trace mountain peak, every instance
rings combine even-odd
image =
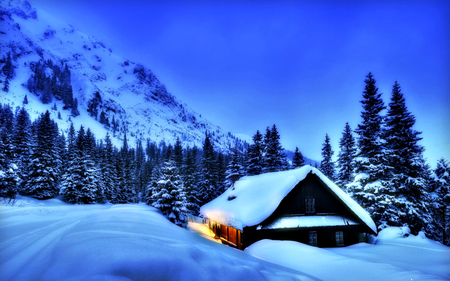
[[[67,131],[71,122],[76,126],[84,125],[91,128],[98,138],[104,138],[108,131],[115,137],[117,145],[126,131],[131,143],[148,139],[157,142],[164,141],[172,144],[178,137],[187,146],[201,146],[206,133],[209,132],[218,150],[226,151],[242,142],[230,133],[226,133],[219,127],[211,123],[179,100],[167,90],[165,86],[148,67],[141,63],[135,63],[114,53],[111,49],[94,37],[86,34],[40,10],[33,7],[26,1],[2,1],[2,17],[5,27],[0,45],[4,54],[11,53],[14,76],[9,78],[3,72],[0,78],[3,82],[10,78],[9,92],[2,91],[3,102],[22,107],[23,97],[28,96],[29,104],[25,105],[34,118],[44,111],[53,109],[52,113],[60,128]],[[75,114],[70,109],[74,107],[75,102],[79,114]],[[2,60],[0,67],[4,67],[6,61]],[[65,79],[63,73],[70,73]],[[45,83],[50,85],[45,91]],[[63,87],[67,93],[61,94]],[[68,100],[62,97],[69,94]]]

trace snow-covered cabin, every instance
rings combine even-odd
[[[317,169],[310,166],[305,166],[292,170],[244,177],[235,183],[234,189],[229,189],[220,196],[201,207],[200,212],[205,218],[211,230],[226,243],[236,247],[242,249],[259,240],[265,239],[284,240],[292,240],[320,247],[329,247],[344,246],[367,241],[367,234],[376,234],[376,226],[370,216],[362,207]]]

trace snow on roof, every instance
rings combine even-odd
[[[315,227],[336,226],[355,225],[360,224],[350,219],[339,216],[294,216],[292,217],[283,217],[278,219],[270,225],[262,227],[258,226],[258,229],[277,229],[286,228],[309,227]]]
[[[282,200],[300,181],[304,180],[309,173],[314,174],[319,177],[328,188],[357,216],[370,228],[376,233],[376,228],[375,224],[368,213],[364,209],[317,169],[307,165],[294,170],[262,174],[262,175],[244,177],[235,183],[235,189],[229,189],[217,198],[201,207],[200,212],[210,219],[229,226],[242,230],[244,227],[258,225],[270,216],[276,209]]]

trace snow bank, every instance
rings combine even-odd
[[[376,233],[376,228],[375,224],[368,213],[348,195],[318,170],[308,165],[292,170],[245,177],[236,182],[234,190],[229,189],[217,198],[201,207],[200,212],[205,216],[213,220],[242,230],[246,226],[253,226],[259,224],[271,215],[278,206],[281,201],[292,189],[310,173],[316,174],[340,200],[346,205],[369,227]]]
[[[34,199],[22,198],[12,206],[0,205],[0,280],[231,280],[317,280],[299,272],[257,259],[243,252],[205,239],[195,234],[174,225],[168,221],[153,208],[142,204],[118,205],[107,204],[103,205],[69,205],[57,199],[38,201]]]
[[[324,280],[335,280],[358,281],[363,280],[370,281],[386,280],[384,281],[411,280],[450,280],[450,248],[434,241],[421,239],[423,243],[419,245],[412,239],[404,239],[400,238],[395,240],[403,240],[403,243],[396,243],[380,245],[373,245],[362,243],[347,247],[335,248],[319,248],[292,241],[282,241],[262,240],[251,245],[244,251],[261,259],[304,272]]]

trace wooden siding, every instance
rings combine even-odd
[[[338,215],[350,218],[353,220],[360,221],[357,217],[351,213],[348,209],[315,175],[310,174],[294,188],[291,191],[280,203],[278,207],[271,216],[264,221],[261,225],[268,225],[280,217],[304,215]],[[315,213],[311,214],[306,212],[306,199],[314,199],[315,208]]]

